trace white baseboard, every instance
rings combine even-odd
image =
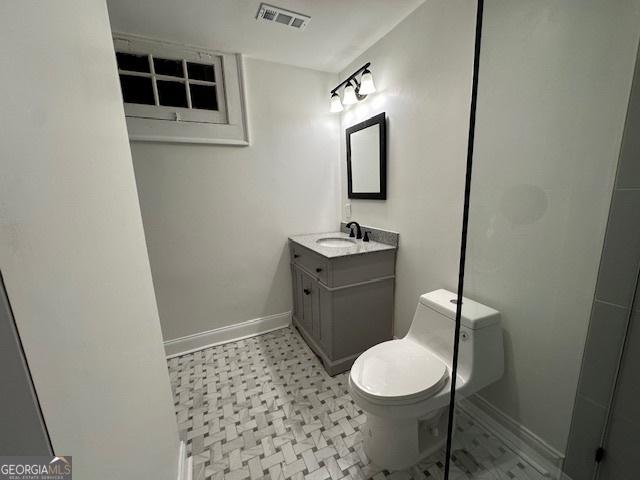
[[[471,417],[476,422],[499,439],[508,447],[517,453],[543,476],[550,479],[559,480],[566,477],[561,473],[564,455],[531,431],[501,411],[478,395],[473,395],[457,402],[460,409]]]
[[[192,474],[193,470],[192,465],[192,457],[187,457],[186,445],[184,441],[181,441],[179,449],[178,472],[177,480],[192,480]]]
[[[223,327],[163,342],[167,358],[171,358],[204,349],[209,347],[231,342],[270,332],[276,330],[287,327],[291,324],[291,311],[254,319],[237,324]]]

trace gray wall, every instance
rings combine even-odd
[[[106,6],[103,0],[41,2],[14,0],[0,2],[0,41],[3,47],[3,67],[0,71],[2,126],[0,133],[2,172],[0,179],[0,264],[56,454],[74,456],[74,478],[89,480],[137,480],[145,478],[175,480],[177,476],[178,436],[136,189]]]
[[[0,278],[0,365],[2,365],[2,374],[1,379],[4,392],[0,396],[0,455],[48,455],[52,454],[45,425],[40,410],[38,401],[18,334],[4,285]]]
[[[640,372],[640,292],[637,285],[640,262],[640,62],[637,62],[632,91],[629,103],[616,181],[612,199],[590,322],[573,417],[565,468],[566,473],[575,480],[591,477],[594,467],[594,451],[600,444],[619,359],[630,316],[632,316],[631,326],[611,425],[611,438],[606,446],[608,451],[601,478],[605,480],[623,480],[636,478],[640,469],[640,459],[637,454],[640,443],[640,395],[637,384]]]
[[[386,201],[348,199],[345,149],[343,135],[340,161],[342,178],[341,205],[350,203],[352,207],[351,219],[367,225],[400,232],[400,244],[397,259],[394,328],[395,335],[402,336],[408,331],[420,294],[440,288],[455,290],[457,284],[469,111],[469,105],[474,43],[475,7],[472,2],[460,0],[434,0],[425,2],[390,32],[355,60],[341,73],[344,78],[366,62],[372,62],[371,68],[378,91],[364,101],[345,110],[342,115],[343,129],[384,111],[388,117],[388,197]]]
[[[465,295],[501,310],[505,336],[506,372],[501,380],[481,392],[481,396],[561,455],[565,450],[582,356],[622,134],[640,28],[640,1],[634,0],[603,2],[577,0],[562,1],[490,0],[485,5],[479,80],[477,120],[465,286]]]
[[[251,146],[241,147],[132,142],[132,150],[142,212],[164,338],[168,340],[291,310],[291,276],[288,263],[287,236],[294,234],[337,230],[339,185],[337,166],[339,142],[338,118],[328,112],[328,91],[337,82],[335,75],[247,58],[245,67]]]

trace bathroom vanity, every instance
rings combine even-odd
[[[289,240],[293,291],[293,323],[311,348],[321,359],[327,372],[332,375],[347,371],[359,355],[372,346],[393,338],[392,331],[395,267],[398,234],[367,228],[370,232],[372,240],[368,242],[353,238],[344,232],[291,236]]]

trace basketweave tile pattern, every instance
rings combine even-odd
[[[366,417],[353,401],[348,392],[348,373],[330,377],[296,330],[290,327],[267,334],[217,346],[168,360],[168,365],[180,435],[187,445],[188,455],[193,458],[193,480],[362,480],[371,478],[379,480],[443,479],[443,454],[437,455],[406,471],[388,472],[373,465],[363,451],[361,429]],[[536,471],[465,416],[460,414],[457,420],[452,480],[509,479],[537,480],[542,478]]]

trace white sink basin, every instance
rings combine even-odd
[[[337,237],[330,237],[328,238],[324,238],[316,240],[316,243],[322,246],[327,247],[339,248],[353,246],[357,242],[349,238]]]

